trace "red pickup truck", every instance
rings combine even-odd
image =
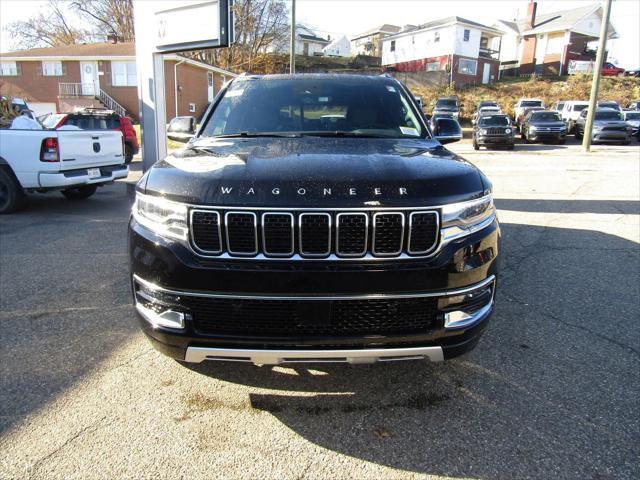
[[[623,75],[625,71],[625,69],[616,66],[609,62],[605,62],[602,67],[601,74],[603,76],[614,76]]]

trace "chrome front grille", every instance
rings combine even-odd
[[[493,127],[489,127],[491,128],[486,128],[487,134],[488,135],[505,135],[505,128]]]
[[[435,250],[438,244],[439,226],[439,213],[433,210],[401,209],[390,211],[279,211],[204,209],[193,209],[190,213],[190,241],[195,252],[204,256],[214,256],[276,258],[345,258],[419,256],[426,256]]]

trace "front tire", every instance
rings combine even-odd
[[[72,200],[82,200],[88,198],[94,194],[97,189],[97,185],[85,185],[83,186],[75,187],[63,190],[61,192],[67,199]]]
[[[583,136],[583,135],[576,126],[575,137],[577,138],[575,139],[582,140]]]
[[[473,142],[473,146],[474,150],[477,150],[475,151],[479,150],[479,146],[475,140]]]
[[[0,168],[0,214],[8,214],[19,210],[23,205],[26,197],[20,186],[16,182],[12,176],[3,168]]]

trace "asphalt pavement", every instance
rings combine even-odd
[[[354,366],[325,364],[291,368],[218,363],[185,366],[155,352],[138,330],[131,303],[126,252],[126,228],[131,199],[126,183],[108,185],[87,201],[71,202],[59,194],[33,195],[25,211],[0,218],[0,478],[69,479],[128,478],[247,478],[284,479],[355,478],[640,479],[640,146],[596,146],[590,155],[581,154],[579,146],[521,145],[514,151],[474,151],[467,141],[449,146],[479,166],[492,179],[503,231],[502,260],[496,311],[486,334],[473,353],[446,363],[405,362]]]

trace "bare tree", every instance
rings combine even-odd
[[[287,41],[289,28],[288,3],[284,0],[236,0],[233,5],[235,36],[235,42],[227,48],[197,51],[190,55],[193,58],[228,69],[235,70],[268,72],[273,69],[272,53],[277,53]]]
[[[86,18],[94,27],[95,33],[99,35],[115,35],[120,41],[131,42],[135,41],[133,6],[132,0],[73,0],[71,3],[72,7],[78,12],[80,16]]]
[[[7,32],[15,39],[15,48],[31,48],[47,46],[68,45],[85,41],[91,36],[87,31],[72,25],[69,21],[69,12],[64,1],[59,0],[49,0],[40,12],[27,20],[13,22],[6,27]]]

